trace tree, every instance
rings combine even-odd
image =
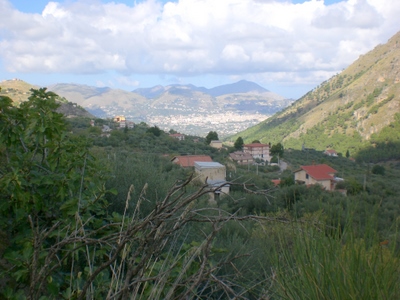
[[[350,157],[350,155],[349,150],[347,150],[345,155],[347,159],[348,158]]]
[[[272,145],[272,147],[270,149],[270,155],[273,156],[279,156],[280,158],[283,157],[284,151],[283,145],[280,143],[276,143],[278,144]]]
[[[81,233],[85,234],[86,230],[98,230],[96,234],[101,234],[102,222],[98,222],[95,217],[104,215],[104,210],[107,205],[103,197],[105,191],[102,187],[105,176],[88,151],[88,144],[85,139],[69,137],[67,133],[67,124],[62,114],[56,112],[58,105],[56,101],[57,95],[43,88],[38,90],[33,89],[28,101],[21,103],[19,108],[13,107],[11,98],[0,96],[0,144],[4,146],[0,150],[0,175],[0,198],[3,200],[0,205],[0,233],[4,240],[4,247],[1,252],[1,274],[9,274],[0,279],[8,288],[0,293],[26,295],[30,299],[38,299],[43,295],[52,295],[51,298],[57,297],[62,282],[67,282],[73,276],[78,276],[78,272],[84,272],[85,267],[78,263],[66,273],[64,259],[74,259],[61,255],[76,247],[80,248],[78,240]],[[69,243],[63,238],[70,238]],[[80,228],[81,232],[76,232]]]
[[[211,141],[215,140],[219,140],[218,135],[216,131],[211,131],[207,134],[206,139],[206,144],[209,145],[210,145]]]
[[[252,143],[262,143],[258,140],[253,140]]]
[[[243,137],[238,137],[235,142],[234,144],[234,148],[238,150],[241,150],[243,146],[244,142],[242,138]]]
[[[152,133],[154,136],[159,137],[161,135],[162,131],[159,127],[155,126],[150,128],[146,131],[149,133]]]

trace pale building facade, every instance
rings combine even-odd
[[[270,156],[269,154],[270,148],[268,144],[256,143],[250,143],[252,144],[247,144],[243,145],[243,152],[251,154],[254,159],[258,158],[266,161],[270,161]]]
[[[204,182],[207,180],[208,187],[210,190],[210,196],[212,200],[214,200],[221,195],[225,195],[229,194],[229,189],[230,187],[226,180],[226,167],[218,162],[195,162],[195,171],[201,181]]]
[[[295,182],[303,184],[310,185],[318,184],[322,186],[326,191],[331,191],[335,189],[336,183],[335,175],[337,172],[336,170],[325,164],[321,164],[319,165],[315,165],[301,166],[300,169],[294,172]]]

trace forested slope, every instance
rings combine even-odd
[[[242,136],[247,142],[256,139],[266,142],[283,142],[286,148],[290,147],[300,149],[303,144],[308,148],[313,148],[320,150],[333,146],[337,151],[344,153],[349,149],[354,153],[369,146],[373,146],[379,141],[383,140],[387,142],[396,143],[400,141],[400,135],[399,131],[389,129],[397,126],[398,118],[400,111],[400,33],[396,33],[386,44],[378,46],[368,53],[362,56],[351,65],[340,73],[320,85],[302,97],[287,108],[261,123],[230,138],[234,141],[238,136]]]

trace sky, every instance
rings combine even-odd
[[[327,79],[343,70],[363,54],[384,43],[400,29],[400,0],[169,0],[0,0],[0,81],[16,78],[44,87],[57,83],[74,83],[131,90],[159,85],[180,84],[192,84],[209,88],[242,80],[253,81],[267,89],[288,98],[297,99]]]

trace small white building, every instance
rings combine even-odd
[[[324,154],[332,157],[338,157],[338,153],[333,149],[326,149],[324,152]]]
[[[213,140],[210,142],[210,146],[214,148],[221,149],[223,145],[221,141],[217,140]]]
[[[229,194],[229,185],[226,180],[226,167],[218,162],[200,162],[196,161],[194,164],[195,168],[195,172],[199,175],[199,179],[204,182],[207,180],[208,187],[213,193],[210,195],[213,200],[220,195],[225,195]]]

